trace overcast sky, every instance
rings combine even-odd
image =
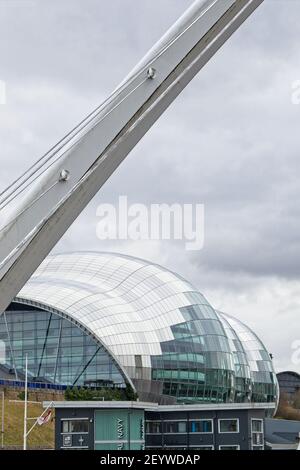
[[[263,4],[200,73],[129,156],[60,242],[55,251],[95,249],[115,251],[137,256],[159,263],[181,274],[198,287],[214,307],[238,317],[256,331],[274,356],[277,370],[290,369],[300,372],[300,361],[293,360],[293,346],[300,348],[300,183],[300,134],[299,129],[300,105],[292,104],[292,85],[300,79],[299,28],[300,0],[266,0]],[[0,188],[5,188],[17,174],[30,165],[106,97],[153,44],[192,2],[186,0],[0,0],[0,80],[6,81],[7,103],[0,106]],[[101,202],[117,203],[119,195],[127,195],[131,203],[203,203],[205,207],[205,244],[201,251],[186,251],[182,242],[125,242],[99,241],[96,236],[96,208]]]

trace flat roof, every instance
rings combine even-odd
[[[98,401],[93,401],[43,401],[43,407],[45,408],[49,407],[58,408],[81,408],[104,409],[108,408],[117,409],[123,408],[140,409],[145,409],[150,407],[154,405],[159,406],[156,404],[147,402],[131,401]]]
[[[300,450],[299,445],[298,443],[286,444],[279,444],[277,443],[275,444],[271,442],[266,441],[266,445],[272,448],[272,450]]]
[[[53,402],[47,401],[42,403],[45,408],[52,406],[54,408],[80,408],[103,409],[111,408],[112,409],[129,408],[134,409],[143,409],[147,411],[181,411],[192,410],[197,411],[232,410],[268,409],[273,409],[275,405],[274,403],[237,403],[215,404],[185,404],[163,405],[159,405],[155,403],[135,401],[98,401],[54,401]]]
[[[185,404],[163,405],[154,405],[154,404],[150,407],[151,411],[182,411],[191,410],[198,411],[196,410],[203,411],[231,410],[264,409],[273,409],[276,405],[273,403],[241,403],[207,404],[202,404],[197,403],[193,404]]]

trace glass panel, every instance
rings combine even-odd
[[[146,423],[146,432],[150,434],[161,434],[162,430],[162,423],[160,422],[153,422],[151,421]]]
[[[263,432],[263,422],[260,420],[258,420],[252,419],[252,431],[255,432]]]
[[[200,421],[191,421],[190,424],[190,432],[193,433],[211,433],[212,431],[212,421],[210,420],[202,420]]]
[[[92,379],[94,387],[119,387],[124,388],[126,384],[123,375],[109,356],[100,345],[76,326],[54,314],[14,303],[6,313],[7,324],[11,341],[11,351],[5,323],[4,315],[0,316],[0,334],[6,344],[6,357],[2,367],[9,373],[16,367],[20,374],[24,374],[25,360],[25,355],[28,354],[28,373],[30,381],[51,383],[69,386],[89,386]]]
[[[187,423],[185,422],[179,422],[173,421],[167,422],[167,420],[164,424],[165,433],[173,434],[182,433],[186,433],[187,429]]]
[[[219,445],[219,450],[239,450],[239,446],[237,445],[221,445],[220,447]]]
[[[69,421],[63,421],[61,422],[62,424],[62,432],[64,433],[68,433],[69,431]]]
[[[238,419],[220,419],[219,422],[219,432],[222,433],[233,433],[238,432]]]
[[[86,420],[73,420],[75,421],[70,421],[70,432],[73,433],[87,433],[89,429],[89,422]]]

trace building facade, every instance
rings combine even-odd
[[[233,405],[206,405],[160,406],[156,409],[147,410],[145,414],[146,424],[146,448],[151,449],[164,449],[173,450],[177,449],[206,450],[264,450],[264,418],[266,410],[270,405],[256,405],[252,407],[248,405],[237,404]]]
[[[86,450],[140,450],[145,449],[145,406],[150,405],[140,402],[112,402],[54,402],[55,412],[55,449],[73,450],[77,449]]]
[[[277,378],[279,386],[280,392],[281,394],[285,394],[289,396],[292,396],[300,392],[300,374],[294,371],[284,371],[277,374]]]
[[[57,450],[85,449],[96,450],[187,450],[265,450],[265,430],[264,421],[265,411],[271,404],[195,405],[160,405],[151,403],[133,402],[55,402],[53,405],[55,409],[55,445]],[[43,405],[48,406],[49,402]]]
[[[29,380],[67,386],[87,386],[93,382],[101,388],[130,388],[138,394],[140,400],[172,405],[194,403],[220,404],[233,403],[270,403],[274,412],[278,398],[277,380],[269,353],[256,334],[241,322],[229,315],[215,310],[198,290],[180,276],[162,267],[140,259],[109,253],[84,252],[49,256],[38,269],[0,319],[0,340],[6,344],[6,358],[0,366],[0,373],[20,379],[24,378],[25,357],[28,356]]]

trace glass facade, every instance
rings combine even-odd
[[[95,340],[69,321],[57,315],[36,308],[14,303],[5,314],[0,317],[0,339],[5,342],[6,358],[1,368],[14,373],[20,378],[24,378],[25,357],[28,356],[28,378],[35,381],[74,386],[82,386],[87,381],[94,380],[106,387],[113,386],[125,387],[125,380],[113,361],[101,344],[97,344]]]
[[[161,343],[162,355],[152,358],[153,379],[163,381],[163,394],[175,396],[178,402],[198,401],[203,402],[224,402],[233,401],[232,392],[232,386],[234,379],[232,356],[228,340],[221,322],[216,312],[205,303],[179,309],[187,321],[171,327],[175,340]]]
[[[237,382],[241,384],[241,388],[237,387],[236,391],[250,398],[252,402],[273,402],[276,396],[278,400],[278,385],[276,375],[274,371],[270,355],[261,341],[252,330],[237,319],[219,312],[220,318],[222,318],[225,328],[228,332],[228,337],[231,334],[237,337],[239,341],[234,342],[236,347],[242,346],[242,351],[235,355],[236,361],[235,365],[238,369],[235,376],[239,377],[239,370],[243,371],[241,375],[245,372],[246,380]],[[248,382],[248,369],[250,372],[250,382]],[[246,359],[248,366],[245,366]],[[228,330],[226,325],[230,325]],[[244,389],[242,388],[244,384]]]
[[[15,351],[17,368],[23,368],[25,347],[31,353],[32,374],[52,380],[79,384],[98,377],[103,380],[122,382],[122,374],[135,388],[141,400],[164,404],[196,402],[201,403],[226,403],[273,402],[275,407],[277,399],[277,383],[271,359],[265,347],[252,331],[239,321],[214,309],[200,292],[182,277],[158,265],[139,259],[112,253],[83,252],[62,254],[50,256],[44,261],[16,298],[16,302],[38,307],[45,311],[35,316],[40,320],[29,320],[28,333],[22,325],[22,354],[17,336],[11,345]],[[11,317],[11,327],[13,335],[17,317]],[[60,317],[72,319],[72,323],[81,327],[72,329],[71,324]],[[62,339],[63,351],[57,355],[58,344]],[[93,336],[82,334],[83,330],[91,332]],[[50,313],[46,310],[58,312],[58,316]],[[26,314],[34,316],[34,309]],[[64,331],[60,339],[60,327]],[[43,326],[39,327],[39,321],[43,322]],[[82,371],[82,363],[87,368]],[[8,320],[12,313],[7,312]],[[39,337],[40,330],[44,336]]]

